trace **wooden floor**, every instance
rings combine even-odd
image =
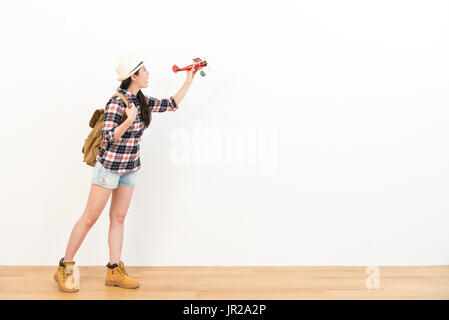
[[[79,266],[80,276],[80,290],[76,293],[61,293],[52,277],[58,266],[0,266],[0,300],[19,299],[169,299],[286,299],[290,300],[313,299],[428,299],[449,299],[449,264],[444,266],[378,267],[378,289],[368,289],[366,279],[372,275],[364,272],[368,269],[363,266],[351,267],[329,266],[307,267],[139,267],[126,266],[128,274],[139,279],[142,287],[135,289],[125,289],[117,287],[109,287],[104,285],[106,266]]]

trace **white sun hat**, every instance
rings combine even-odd
[[[149,59],[138,56],[135,52],[131,52],[124,56],[123,56],[119,59],[115,68],[115,70],[118,76],[117,80],[119,81],[123,81],[124,80],[133,74],[140,68],[144,65],[142,64],[148,60]]]

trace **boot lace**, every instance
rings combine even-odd
[[[112,270],[112,274],[114,274],[114,271],[117,271],[122,277],[126,274],[127,276],[126,272],[124,272],[121,268],[117,267]]]
[[[120,270],[122,270],[124,274],[128,276],[128,274],[123,266],[123,269]]]
[[[67,272],[67,271],[64,267],[60,267],[62,268],[62,276],[64,281],[70,276],[72,275],[73,271],[72,269],[72,272]]]

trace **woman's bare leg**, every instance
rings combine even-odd
[[[112,190],[92,183],[86,207],[82,215],[73,228],[66,249],[64,261],[73,261],[75,255],[82,243],[87,233],[95,223],[102,212],[109,199]]]
[[[125,186],[119,185],[118,188],[114,189],[112,193],[112,197],[109,216],[110,218],[110,224],[108,240],[109,248],[109,263],[111,264],[118,263],[120,259],[122,248],[124,233],[124,222],[129,206],[135,186]]]

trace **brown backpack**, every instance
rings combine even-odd
[[[99,153],[103,147],[102,138],[102,131],[104,119],[104,108],[95,110],[89,122],[89,127],[93,128],[85,140],[84,145],[82,149],[84,156],[83,162],[90,166],[94,167],[96,163],[96,158]],[[117,92],[112,96],[117,96],[121,98],[124,102],[127,108],[128,106],[128,102],[125,96],[121,92]],[[125,121],[127,117],[126,113],[124,113],[120,124]]]

